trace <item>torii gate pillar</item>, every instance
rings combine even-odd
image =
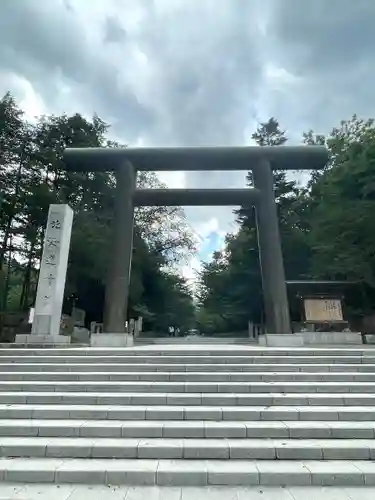
[[[115,172],[116,178],[115,209],[113,217],[113,239],[112,252],[109,264],[105,298],[104,318],[103,331],[107,333],[123,333],[125,329],[126,317],[128,304],[133,244],[134,218],[134,195],[136,184],[136,170],[130,162],[125,161]]]

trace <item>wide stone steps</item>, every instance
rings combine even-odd
[[[116,438],[78,437],[71,438],[61,437],[26,437],[16,440],[12,437],[0,437],[0,458],[25,458],[42,457],[63,458],[152,459],[221,460],[229,459],[234,460],[373,460],[375,456],[375,439],[312,439],[308,440],[256,439],[214,439],[142,438]]]
[[[158,438],[181,439],[245,439],[309,439],[373,439],[375,435],[375,421],[276,421],[167,421],[133,421],[81,420],[75,419],[56,420],[42,419],[14,419],[10,420],[0,420],[0,437],[63,437],[118,438]]]
[[[123,392],[178,393],[251,393],[255,394],[272,392],[283,393],[358,393],[375,393],[375,382],[349,382],[345,385],[341,382],[283,382],[279,383],[275,381],[269,382],[188,382],[116,381],[103,382],[81,381],[26,381],[0,381],[0,392],[30,391],[32,389],[39,392],[114,392],[118,393]]]
[[[213,372],[120,372],[97,372],[41,371],[13,371],[5,372],[0,369],[0,379],[3,381],[57,381],[61,382],[74,381],[98,382],[115,381],[179,382],[210,382],[214,383],[223,382],[345,382],[375,382],[375,373],[367,373],[345,372],[338,373],[328,372],[252,372],[225,372],[219,373]],[[65,365],[59,365],[65,368]]]
[[[62,356],[84,356],[89,357],[106,356],[104,357],[113,356],[119,357],[132,355],[135,358],[145,356],[151,356],[155,357],[166,356],[178,357],[197,356],[218,356],[223,355],[228,358],[238,356],[246,356],[250,357],[257,356],[330,356],[359,356],[364,357],[371,356],[375,356],[375,348],[359,346],[361,347],[348,346],[342,347],[290,347],[286,348],[276,347],[243,347],[224,345],[203,346],[186,344],[182,347],[174,346],[167,346],[128,348],[119,347],[109,348],[101,348],[71,347],[34,348],[30,347],[26,348],[13,346],[4,348],[0,346],[0,357],[7,356],[53,356],[57,357]]]
[[[343,363],[319,364],[312,363],[304,364],[291,363],[269,364],[251,364],[247,363],[237,364],[232,364],[228,363],[224,365],[206,363],[204,364],[192,364],[188,363],[174,364],[160,364],[134,363],[120,364],[112,363],[108,364],[90,363],[81,364],[77,363],[68,364],[66,363],[52,363],[38,362],[38,359],[34,359],[34,363],[20,364],[8,362],[4,364],[0,363],[0,372],[50,372],[50,371],[67,373],[72,372],[133,372],[135,377],[140,373],[148,372],[152,374],[160,372],[164,372],[177,373],[183,375],[187,375],[205,372],[212,374],[225,372],[236,373],[270,372],[275,373],[289,372],[300,373],[315,373],[320,374],[328,372],[331,373],[350,373],[354,374],[363,373],[375,374],[375,364],[347,364]]]
[[[349,392],[358,393],[375,393],[375,382],[364,382],[350,381],[346,386],[341,382],[308,382],[304,381],[280,382],[275,381],[263,382],[169,382],[159,381],[155,382],[149,381],[106,381],[102,382],[96,381],[27,381],[0,381],[0,391],[29,391],[31,387],[41,391],[53,391],[94,392],[135,392],[190,393],[229,393],[233,392],[250,393],[286,392],[291,393],[345,393]]]
[[[129,364],[180,365],[200,365],[204,364],[215,365],[253,364],[260,365],[271,364],[275,365],[280,364],[375,364],[375,355],[359,356],[290,356],[269,356],[265,355],[261,356],[254,355],[242,356],[209,356],[205,355],[199,356],[137,356],[127,355],[119,356],[104,356],[98,355],[86,356],[73,355],[59,356],[31,356],[3,355],[0,360],[5,363],[19,363],[38,364],[41,360],[45,363],[54,363],[57,359],[59,363],[74,364],[86,364],[99,363],[107,365],[115,363],[125,365]]]
[[[5,459],[0,461],[0,479],[14,483],[20,482],[39,483],[89,483],[117,485],[130,484],[169,486],[246,485],[268,485],[287,486],[322,485],[359,486],[375,484],[375,464],[369,461],[329,461],[247,460],[187,460],[119,459],[115,460],[99,459],[22,458],[21,458]]]
[[[205,485],[367,485],[375,483],[375,350],[370,348],[296,348],[284,349],[241,346],[201,346],[184,348],[180,346],[171,348],[167,346],[120,349],[61,348],[55,349],[0,349],[0,480],[11,482],[38,482],[196,486]]]
[[[248,407],[232,406],[173,406],[119,405],[115,406],[111,405],[35,405],[31,404],[21,405],[9,405],[0,405],[0,418],[37,418],[58,419],[117,420],[172,420],[176,421],[187,420],[220,421],[224,420],[235,421],[273,421],[277,420],[288,421],[294,420],[309,421],[330,421],[334,420],[347,421],[370,421],[375,418],[375,407],[361,406],[255,406]]]
[[[375,393],[322,393],[279,393],[275,392],[261,393],[189,393],[171,392],[161,393],[152,391],[139,393],[133,392],[81,392],[56,390],[52,392],[42,391],[38,392],[18,391],[0,392],[0,408],[5,404],[29,404],[108,405],[119,406],[117,405],[180,406],[262,406],[266,407],[277,406],[303,406],[307,405],[320,406],[364,406],[375,407]]]

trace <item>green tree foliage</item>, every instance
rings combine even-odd
[[[275,172],[274,179],[275,196],[277,204],[286,278],[290,280],[322,278],[358,281],[369,287],[375,287],[375,234],[373,230],[373,215],[375,211],[375,126],[373,120],[362,120],[354,116],[351,120],[343,122],[326,137],[311,131],[303,134],[303,143],[311,145],[326,145],[329,151],[330,160],[322,171],[312,173],[308,181],[302,186],[298,184],[293,176],[284,172]],[[237,212],[238,233],[227,236],[224,252],[213,254],[212,262],[204,263],[200,279],[200,302],[199,317],[202,330],[209,332],[214,330],[231,331],[245,328],[248,320],[259,322],[262,316],[261,284],[254,210],[243,208]],[[259,146],[285,145],[287,139],[276,119],[272,118],[267,122],[260,124],[252,138]],[[252,178],[249,172],[247,184],[252,185]],[[366,305],[373,311],[375,302]]]
[[[75,213],[66,289],[66,296],[75,295],[77,305],[87,311],[88,320],[101,320],[105,282],[110,254],[115,182],[112,174],[105,172],[66,172],[61,156],[66,147],[122,147],[107,138],[109,127],[96,115],[90,121],[77,114],[70,116],[42,116],[34,123],[28,123],[24,118],[23,113],[11,95],[7,93],[0,102],[0,189],[3,199],[0,221],[0,309],[26,310],[34,301],[48,208],[51,203],[69,203]],[[173,273],[173,266],[191,253],[194,248],[194,238],[187,225],[182,209],[171,207],[145,207],[136,210],[136,217],[130,299],[129,314],[132,318],[144,312],[147,316],[149,328],[165,328],[165,318],[161,306],[161,302],[174,304],[181,324],[189,322],[194,313],[191,293],[182,279],[177,279]],[[153,173],[141,172],[137,182],[144,187],[158,187],[162,185]]]
[[[339,127],[333,130],[327,141],[330,152],[330,167],[310,185],[311,229],[310,242],[314,252],[312,271],[314,276],[340,279],[359,280],[373,286],[375,285],[375,238],[373,217],[375,209],[375,128],[373,120],[362,120],[354,116],[351,120],[342,122]]]

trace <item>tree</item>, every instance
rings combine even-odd
[[[326,137],[310,131],[303,134],[303,143],[311,145],[325,145],[329,152],[329,161],[321,171],[313,172],[307,184],[301,187],[283,172],[275,172],[274,183],[286,277],[291,280],[308,279],[348,280],[361,283],[368,302],[358,301],[356,297],[348,298],[349,311],[362,314],[373,310],[375,303],[375,239],[373,231],[373,215],[375,208],[375,130],[374,120],[362,120],[355,116],[351,120],[343,121]],[[255,321],[259,316],[261,294],[255,225],[255,218],[253,210],[242,208],[238,213],[239,232],[227,238],[225,250],[219,256],[215,255],[211,263],[204,264],[201,279],[201,305],[199,316],[207,329],[216,328],[215,322],[227,330],[236,317],[243,324],[248,316]],[[252,137],[261,146],[283,144],[287,141],[274,118],[260,125]],[[251,306],[245,301],[251,296]],[[252,184],[251,173],[247,183]]]
[[[314,253],[313,260],[313,273],[316,277],[362,281],[372,286],[375,286],[375,240],[373,230],[373,215],[375,208],[375,129],[374,120],[362,120],[354,116],[351,120],[341,122],[340,127],[334,128],[327,140],[330,156],[329,167],[310,185],[311,221],[311,245]]]
[[[22,178],[24,174],[24,168],[29,158],[31,146],[30,135],[31,137],[30,125],[23,121],[23,113],[11,95],[7,93],[0,102],[0,190],[1,194],[0,229],[1,240],[0,247],[0,311],[5,307],[7,294],[9,289],[12,270],[13,249],[14,243],[13,239],[17,231],[17,214],[22,209],[24,202],[24,194],[22,188]]]
[[[69,203],[75,212],[66,288],[66,298],[74,294],[76,304],[87,310],[88,321],[101,319],[107,268],[110,257],[115,180],[112,174],[105,172],[67,172],[64,167],[62,153],[66,147],[124,147],[109,140],[106,136],[109,126],[96,116],[88,121],[80,115],[41,116],[34,126],[26,122],[14,99],[8,93],[0,103],[0,190],[5,194],[0,222],[0,268],[6,276],[1,297],[4,306],[26,310],[34,301],[48,208],[51,203]],[[190,291],[177,281],[172,271],[174,265],[194,250],[194,239],[187,226],[183,212],[177,207],[150,207],[136,210],[135,230],[129,311],[130,316],[139,315],[139,311],[148,312],[155,325],[159,325],[162,313],[147,283],[148,276],[152,275],[166,304],[170,299],[179,305],[180,322],[188,321],[192,312],[187,305],[191,297]],[[154,173],[140,173],[138,183],[144,187],[162,186]]]

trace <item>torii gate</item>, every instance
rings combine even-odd
[[[184,148],[69,148],[65,150],[64,157],[67,170],[76,171],[114,171],[117,180],[113,233],[113,251],[106,290],[104,316],[104,333],[123,333],[125,326],[129,291],[133,238],[133,228],[134,206],[207,206],[240,205],[255,206],[256,212],[258,239],[267,333],[291,334],[291,329],[285,277],[276,206],[273,187],[273,170],[313,170],[322,169],[328,160],[327,148],[320,146],[280,146],[256,147],[206,147]],[[240,189],[136,189],[136,179],[137,171],[215,171],[253,170],[254,188]]]

